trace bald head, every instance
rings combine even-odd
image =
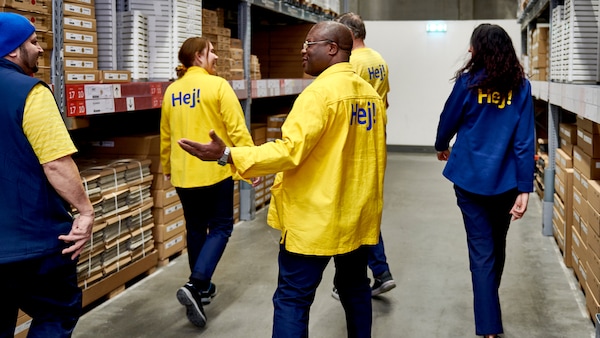
[[[305,73],[313,76],[317,76],[330,66],[342,62],[348,62],[352,48],[353,41],[351,32],[345,25],[331,21],[326,21],[315,24],[308,33],[306,39],[306,43],[302,48],[303,66]]]
[[[351,30],[343,24],[333,21],[324,21],[316,24],[312,29],[319,33],[324,39],[330,40],[334,42],[338,45],[339,49],[342,53],[349,58],[350,52],[352,49],[353,40]]]

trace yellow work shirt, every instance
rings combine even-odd
[[[364,79],[371,84],[383,99],[387,108],[387,95],[390,89],[389,84],[389,72],[387,63],[379,53],[371,48],[366,47],[352,50],[350,61],[357,73]]]
[[[71,154],[75,153],[77,150],[65,125],[52,93],[47,87],[41,84],[37,84],[32,89],[27,97],[25,104],[22,124],[24,133],[32,147],[40,163],[44,164]]]
[[[364,245],[376,245],[378,241],[383,202],[383,185],[386,162],[386,142],[385,138],[386,112],[382,99],[369,84],[356,74],[348,62],[334,64],[321,74],[298,96],[282,128],[282,139],[255,147],[231,148],[231,156],[236,169],[244,178],[256,177],[271,173],[278,172],[271,190],[272,198],[268,215],[269,225],[282,231],[282,241],[287,251],[308,255],[331,256],[350,252]]]
[[[254,144],[245,123],[244,114],[237,96],[227,81],[220,77],[211,75],[203,68],[194,66],[189,68],[182,78],[178,79],[168,87],[163,98],[160,127],[161,141],[161,162],[164,173],[171,175],[171,182],[174,186],[185,188],[208,186],[212,185],[232,176],[232,171],[229,165],[221,166],[214,162],[204,162],[181,149],[177,142],[180,138],[187,138],[203,143],[210,143],[209,130],[214,129],[216,133],[229,146],[250,146]]]

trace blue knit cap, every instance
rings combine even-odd
[[[28,19],[21,15],[13,13],[0,12],[0,57],[3,57],[15,50],[22,44],[34,33],[35,29],[33,25]]]

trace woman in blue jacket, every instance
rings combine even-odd
[[[440,116],[435,145],[439,161],[448,161],[442,174],[453,182],[458,205],[462,213],[466,230],[474,297],[475,334],[493,338],[503,331],[498,291],[505,261],[506,236],[511,220],[521,219],[527,208],[529,194],[533,189],[535,140],[533,103],[530,84],[525,75],[514,49],[512,41],[504,29],[493,24],[480,24],[472,33],[469,50],[472,58],[455,74],[455,84]],[[450,152],[449,145],[453,136],[457,137]]]

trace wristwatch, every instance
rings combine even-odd
[[[223,154],[220,159],[217,160],[217,163],[222,166],[225,166],[228,162],[228,161],[230,154],[230,148],[226,146]]]

